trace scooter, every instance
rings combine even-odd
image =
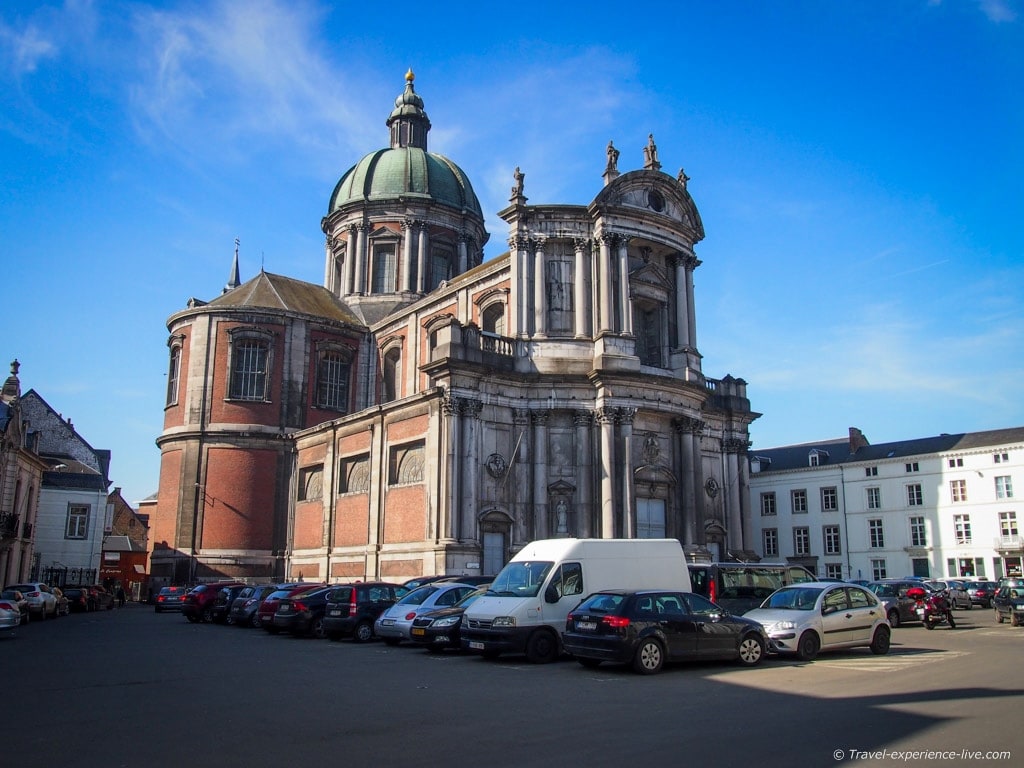
[[[916,600],[915,610],[918,617],[927,630],[932,630],[937,626],[946,625],[953,629],[957,628],[945,598],[941,595],[927,595],[922,587],[908,590],[907,595]]]

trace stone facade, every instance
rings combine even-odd
[[[743,523],[748,502],[746,449],[752,413],[742,378],[705,378],[697,343],[693,278],[703,226],[681,170],[676,178],[662,172],[651,136],[642,169],[620,174],[612,151],[594,199],[587,205],[528,205],[524,174],[517,169],[508,206],[498,214],[509,224],[509,252],[485,262],[483,217],[467,177],[452,161],[427,151],[428,119],[410,76],[389,120],[392,147],[370,154],[342,176],[321,225],[327,237],[324,288],[264,272],[208,303],[195,301],[169,320],[170,384],[160,445],[163,461],[152,529],[169,533],[153,553],[153,575],[181,581],[227,576],[342,581],[439,573],[494,573],[529,540],[561,536],[678,538],[696,559],[749,551]]]

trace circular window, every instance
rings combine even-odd
[[[648,192],[648,204],[650,208],[660,213],[665,207],[665,201],[662,195],[657,190],[652,190]]]

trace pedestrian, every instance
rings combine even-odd
[[[124,607],[126,600],[126,594],[124,588],[119,584],[116,591],[116,596],[118,601],[119,607]]]

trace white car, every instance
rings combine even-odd
[[[58,600],[49,585],[39,582],[27,582],[18,584],[12,584],[7,588],[21,591],[28,600],[30,613],[43,619],[58,616]]]
[[[463,597],[476,589],[476,587],[456,582],[432,582],[411,591],[382,613],[375,621],[374,633],[390,645],[395,645],[404,640],[410,640],[413,620],[419,615],[433,610],[452,606]]]
[[[0,598],[0,636],[6,636],[13,635],[15,630],[22,622],[22,618],[20,610],[14,599]]]
[[[841,582],[811,582],[784,587],[774,592],[757,608],[744,614],[744,618],[753,619],[765,627],[775,652],[795,655],[802,660],[812,660],[820,651],[867,646],[876,654],[885,654],[889,650],[891,634],[885,607],[872,592],[860,586]]]

